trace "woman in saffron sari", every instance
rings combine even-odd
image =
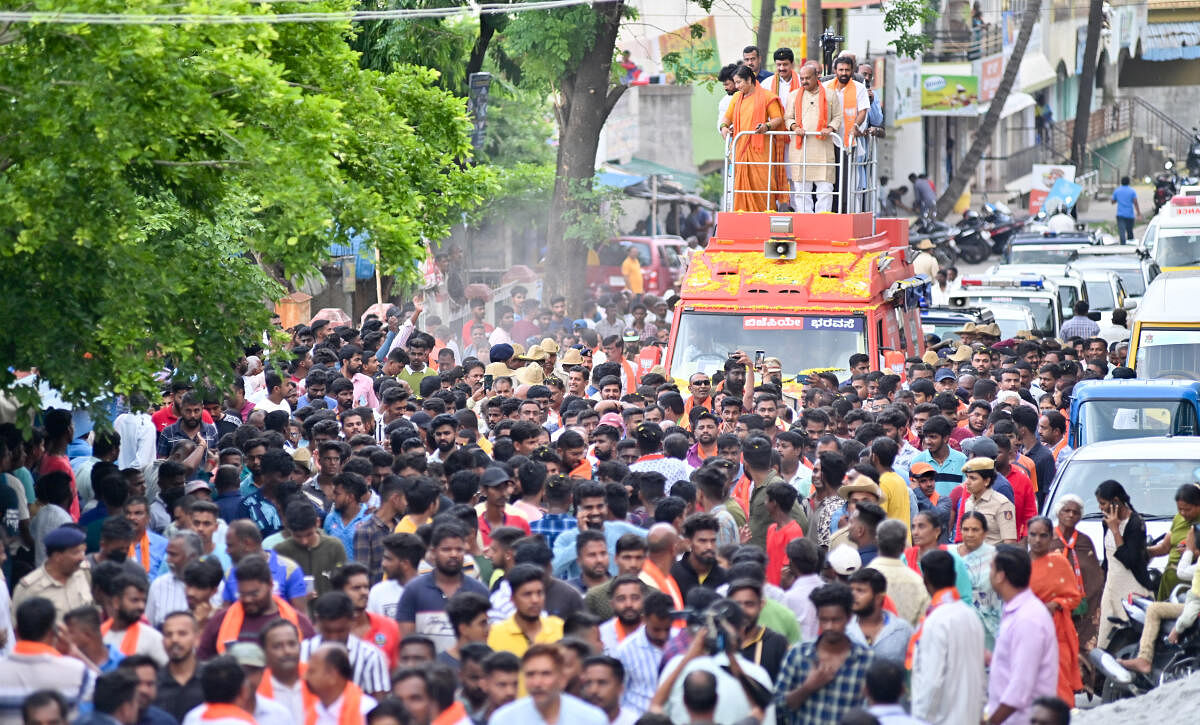
[[[1105,575],[1098,558],[1095,543],[1076,527],[1083,516],[1084,502],[1080,497],[1070,494],[1060,498],[1057,504],[1055,538],[1051,548],[1063,554],[1073,566],[1077,583],[1084,596],[1084,605],[1077,609],[1073,617],[1079,637],[1081,654],[1085,654],[1097,644],[1096,640],[1099,629],[1099,616],[1100,602],[1105,580]],[[1087,661],[1083,660],[1084,668],[1088,667]]]
[[[1074,702],[1074,693],[1083,689],[1079,660],[1078,636],[1071,616],[1084,597],[1078,586],[1073,567],[1063,554],[1052,551],[1054,536],[1054,525],[1048,518],[1039,516],[1028,521],[1027,537],[1032,563],[1030,587],[1036,596],[1043,601],[1053,618],[1059,646],[1059,670],[1057,696],[1065,702]]]
[[[776,211],[776,202],[788,200],[789,190],[781,155],[788,138],[767,136],[765,132],[782,130],[784,111],[780,99],[758,84],[754,72],[742,65],[735,73],[734,84],[738,91],[729,105],[720,126],[722,135],[729,138],[743,132],[751,132],[756,135],[740,137],[734,152],[735,167],[734,176],[734,211]]]

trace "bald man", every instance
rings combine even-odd
[[[364,718],[377,704],[376,700],[363,692],[353,681],[353,668],[346,648],[338,644],[323,644],[310,654],[304,678],[309,690],[316,695],[315,700],[305,704],[305,721],[314,725],[339,725],[343,708],[350,707]]]
[[[674,563],[680,535],[671,524],[660,522],[652,526],[647,533],[647,555],[639,579],[647,585],[670,596],[677,610],[683,609],[684,603],[680,588],[669,571]]]

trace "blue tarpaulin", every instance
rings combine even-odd
[[[374,250],[367,242],[367,234],[355,234],[351,238],[349,244],[334,243],[329,246],[329,254],[335,257],[355,256],[355,279],[371,279],[375,276],[374,257]]]
[[[1190,22],[1148,23],[1141,31],[1141,58],[1150,61],[1165,61],[1200,58],[1200,21],[1188,21]]]

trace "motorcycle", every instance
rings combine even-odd
[[[967,210],[957,225],[958,232],[955,238],[955,243],[963,260],[970,264],[977,264],[986,260],[992,251],[991,240],[993,235],[986,227],[984,219],[979,212],[972,210]]]
[[[1168,203],[1178,190],[1179,178],[1174,170],[1175,166],[1173,159],[1168,159],[1164,164],[1164,170],[1154,177],[1155,188],[1153,198],[1155,209],[1155,214]]]
[[[1016,220],[1008,206],[1000,202],[985,202],[981,208],[985,228],[991,233],[992,250],[994,254],[1001,255],[1005,253],[1009,239],[1025,227],[1027,219]]]
[[[1200,670],[1200,627],[1194,626],[1185,631],[1177,644],[1172,644],[1165,638],[1174,620],[1164,621],[1155,649],[1151,672],[1147,674],[1131,671],[1121,665],[1119,660],[1136,658],[1148,606],[1154,602],[1153,598],[1132,595],[1122,603],[1128,620],[1123,621],[1111,618],[1114,628],[1106,647],[1093,649],[1087,656],[1103,679],[1100,689],[1103,702],[1107,703],[1115,700],[1144,694],[1158,686],[1192,675]],[[1182,601],[1189,586],[1180,584],[1171,594],[1169,601]]]
[[[952,266],[958,257],[959,251],[955,243],[955,237],[959,234],[959,229],[952,227],[946,222],[937,220],[930,212],[922,215],[916,226],[910,229],[910,245],[915,246],[920,241],[927,239],[934,243],[934,248],[931,252],[937,260],[940,268]]]
[[[1189,146],[1186,165],[1189,177],[1200,177],[1200,129],[1193,127],[1193,137]]]

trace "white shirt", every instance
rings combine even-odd
[[[390,690],[391,682],[387,661],[379,648],[351,634],[346,643],[350,661],[354,671],[354,684],[358,685],[365,693],[386,692]],[[300,662],[307,662],[311,653],[323,643],[320,634],[302,641],[300,651]]]
[[[801,631],[803,641],[812,641],[816,639],[818,632],[818,625],[815,607],[809,597],[812,591],[819,587],[824,583],[818,574],[811,574],[798,577],[784,595],[783,602],[796,615]]]
[[[319,699],[315,704],[315,725],[338,725],[342,707],[345,699],[344,695],[335,700],[327,709]],[[372,697],[364,693],[361,698],[360,711],[364,718],[377,705],[377,701]]]
[[[271,676],[271,684],[273,692],[273,700],[288,711],[292,719],[293,724],[303,723],[305,719],[304,715],[303,694],[304,679],[299,677],[292,687],[288,687],[268,673],[263,676]]]
[[[291,712],[283,705],[271,699],[256,695],[254,717],[259,725],[296,725]]]
[[[509,332],[500,327],[496,327],[489,336],[488,341],[490,345],[507,344],[511,345],[513,341]]]
[[[717,121],[718,125],[718,131],[720,131],[721,125],[724,121],[727,111],[729,105],[732,101],[732,95],[727,94],[720,99],[718,106],[718,117]]]
[[[119,469],[134,468],[142,469],[154,461],[157,455],[156,444],[157,432],[149,414],[129,412],[118,415],[113,424],[114,430],[120,438],[120,447],[116,463]]]
[[[937,725],[973,722],[980,719],[986,700],[987,683],[984,668],[985,641],[982,622],[971,606],[960,600],[938,606],[926,618],[915,650],[910,691],[912,695],[912,715]],[[954,687],[945,687],[947,682],[954,682]]]
[[[30,523],[30,531],[35,543],[35,565],[40,567],[45,561],[47,557],[44,541],[46,535],[60,526],[73,523],[73,519],[67,511],[56,504],[48,504],[41,507]]]
[[[291,414],[292,410],[286,398],[282,400],[277,404],[271,401],[269,397],[263,396],[255,405],[255,410],[264,410],[268,412],[277,411],[282,411]]]
[[[190,611],[186,596],[185,584],[168,569],[168,571],[154,579],[149,588],[145,613],[146,619],[156,628],[160,628],[166,616],[175,612]],[[224,604],[220,586],[209,600],[215,612],[222,608]]]
[[[163,643],[163,636],[158,630],[151,626],[142,623],[138,628],[138,635],[134,653],[147,655],[156,661],[161,668],[167,665],[168,659]],[[103,642],[119,649],[125,634],[125,630],[117,631],[115,627],[102,636]]]
[[[625,706],[621,706],[617,717],[611,721],[611,725],[635,725],[640,716],[636,711],[632,710]]]
[[[625,685],[621,700],[622,706],[641,713],[646,712],[657,689],[659,672],[658,667],[663,654],[663,648],[655,645],[646,637],[644,625],[627,637],[615,650],[613,656],[625,666]],[[678,630],[672,628],[670,636],[677,634]]]
[[[367,612],[384,616],[394,619],[400,598],[405,587],[396,580],[383,580],[371,587],[366,608]]]
[[[683,686],[686,675],[693,671],[702,670],[713,674],[717,682],[717,706],[712,721],[723,724],[734,723],[744,718],[750,711],[750,704],[739,681],[723,668],[729,661],[725,652],[714,656],[703,656],[695,658],[684,667],[676,681],[667,704],[666,713],[674,724],[691,722],[683,702]],[[760,683],[769,691],[773,691],[773,685],[770,677],[764,669],[739,655],[735,655],[741,668],[746,675]],[[663,668],[659,684],[670,676],[680,665],[684,655],[677,655]],[[763,723],[775,723],[774,705],[770,705],[766,710]]]

